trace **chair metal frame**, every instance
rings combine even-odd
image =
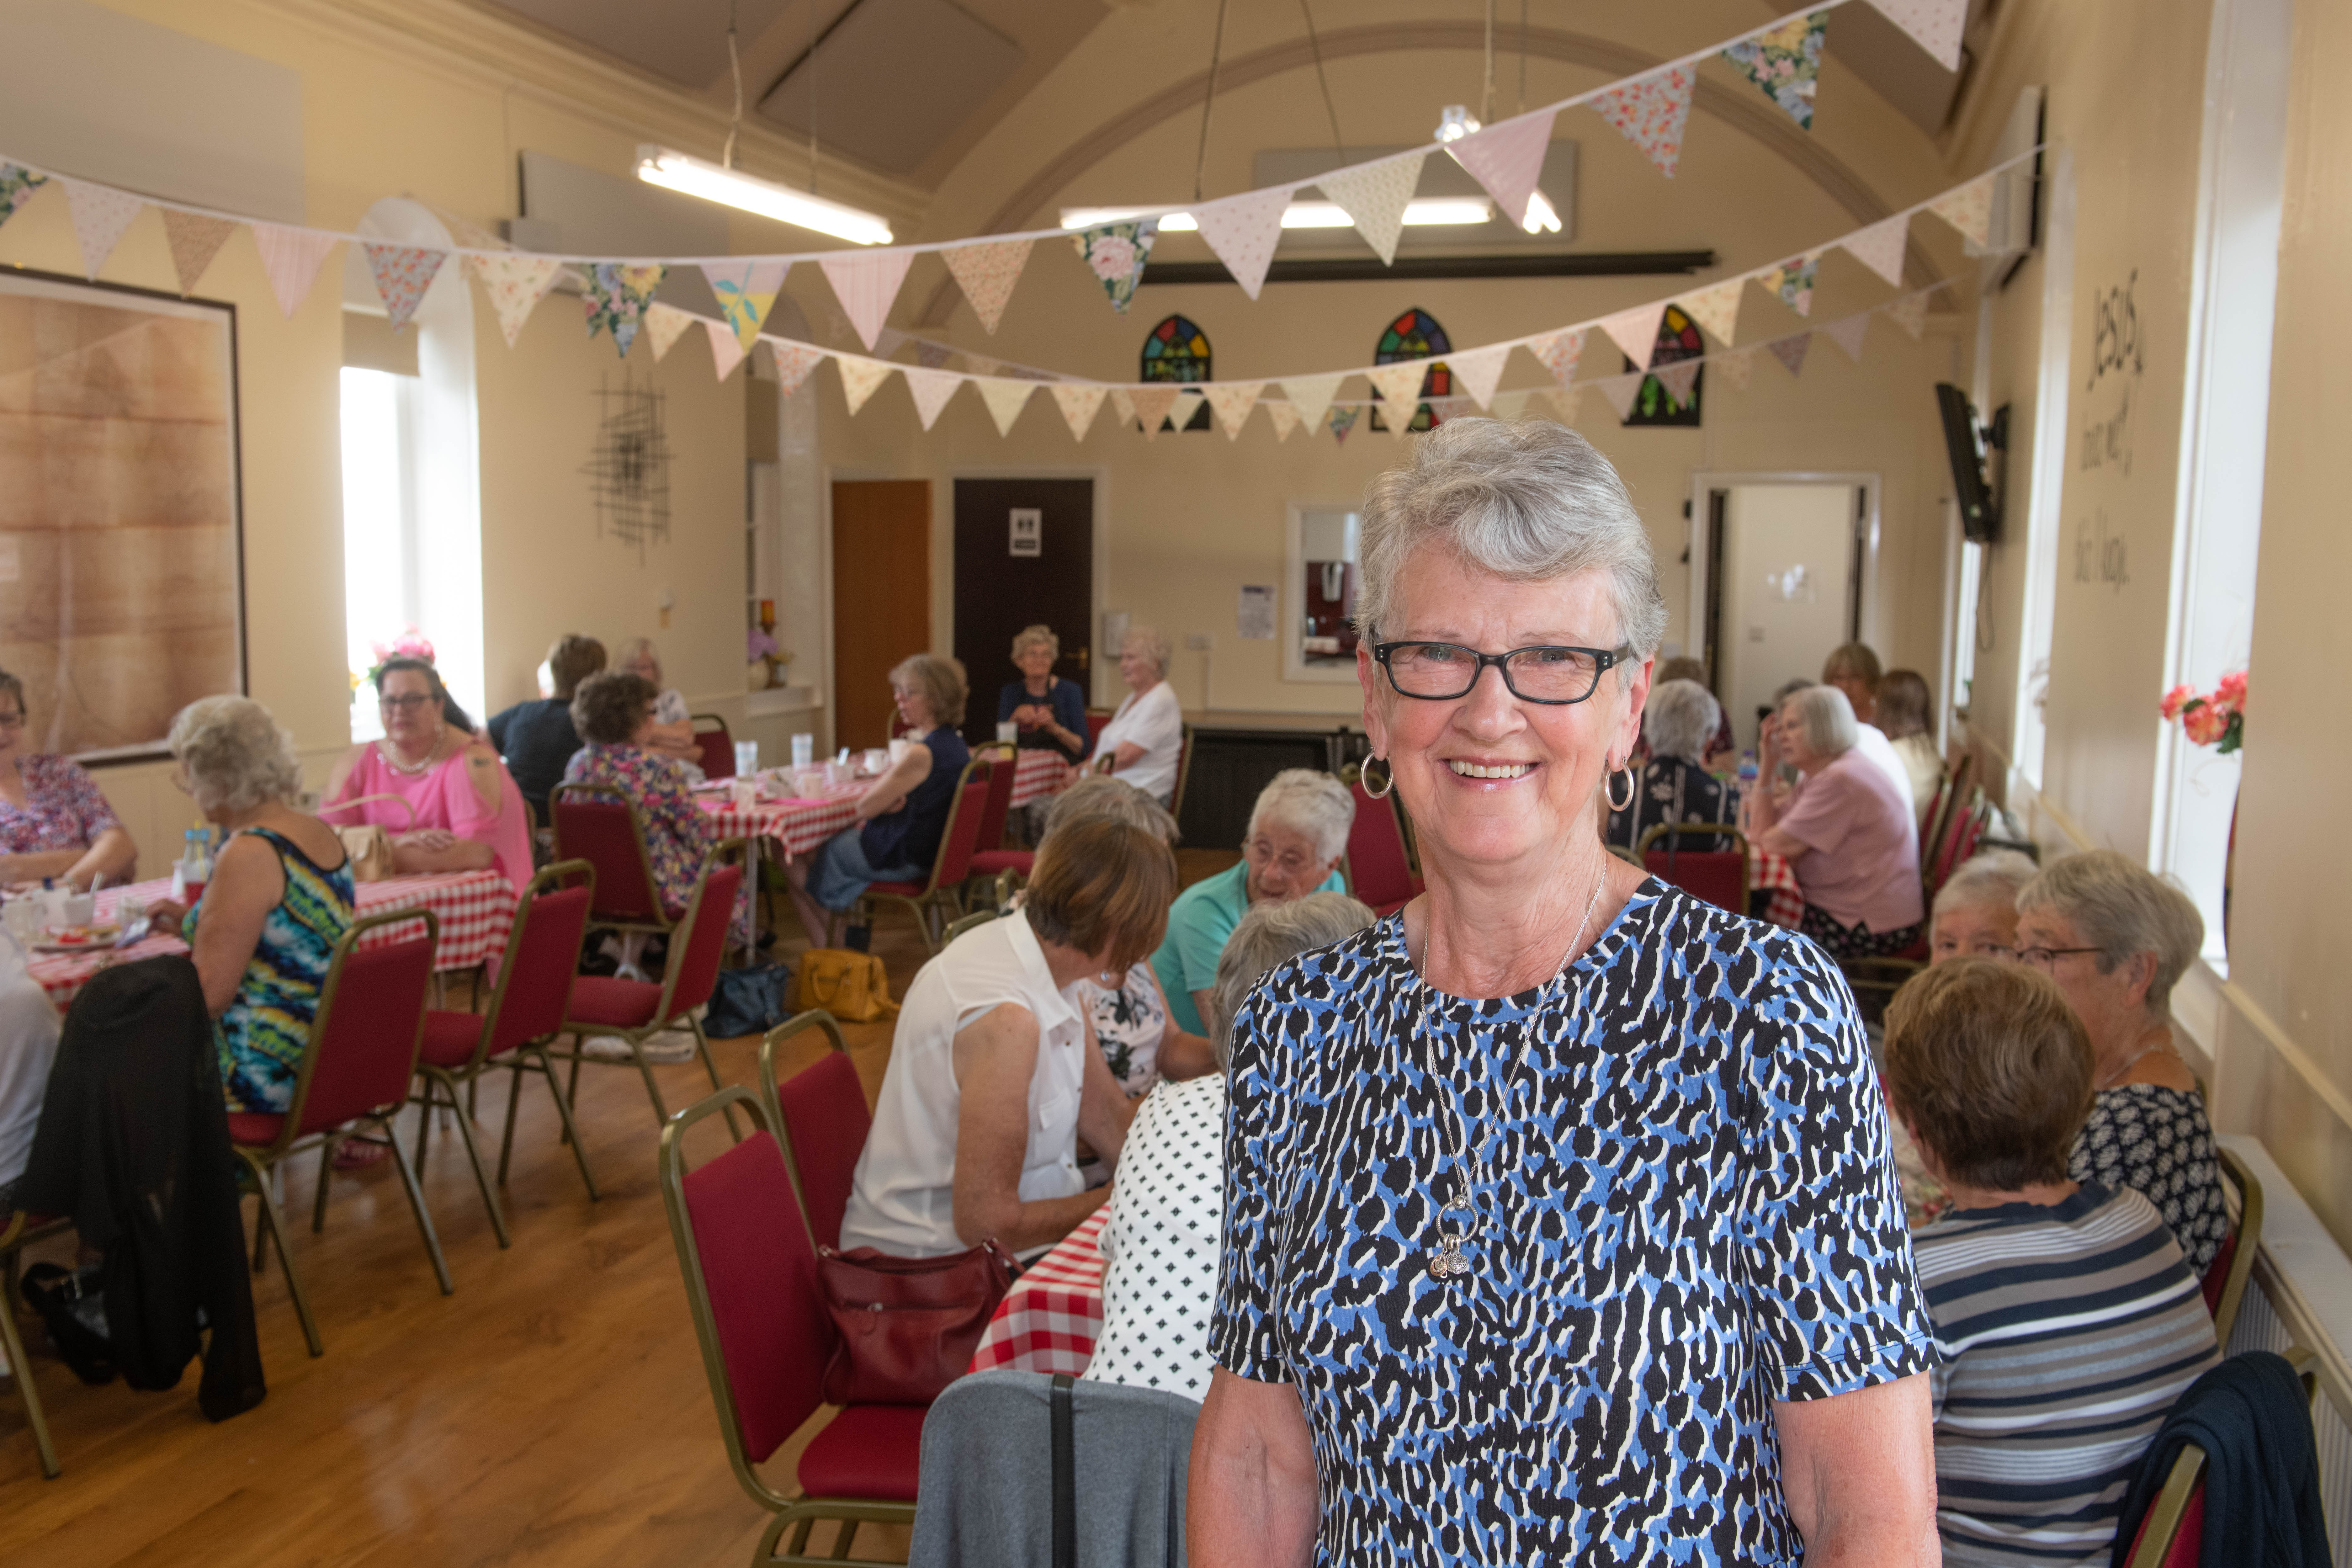
[[[2165,1483],[2144,1514],[2126,1568],[2162,1568],[2170,1553],[2192,1501],[2200,1495],[2210,1461],[2208,1453],[2196,1443],[2185,1442]],[[2301,1345],[2290,1345],[2284,1353],[2301,1377],[2307,1403],[2315,1400],[2317,1393],[2316,1357]]]
[[[950,944],[962,934],[1000,919],[1000,908],[993,905],[962,916],[949,924],[944,931],[941,942],[942,948]],[[1008,870],[1002,876],[1010,877],[1015,874]]]
[[[793,1016],[766,1033],[761,1041],[758,1061],[758,1088],[761,1103],[777,1140],[804,1225],[810,1229],[814,1246],[814,1227],[808,1220],[807,1198],[798,1156],[782,1111],[776,1068],[776,1055],[782,1043],[814,1027],[827,1036],[832,1050],[846,1054],[847,1047],[837,1020],[823,1009],[809,1009]]]
[[[403,908],[357,919],[337,941],[297,1076],[296,1085],[277,1139],[266,1145],[230,1144],[241,1175],[257,1194],[259,1211],[251,1264],[256,1274],[266,1268],[267,1242],[276,1240],[282,1268],[311,1357],[323,1355],[323,1345],[290,1248],[282,1216],[269,1191],[269,1170],[290,1155],[315,1144],[321,1153],[310,1228],[322,1231],[335,1152],[341,1142],[352,1140],[382,1144],[390,1150],[444,1296],[455,1291],[451,1277],[414,1167],[391,1122],[408,1102],[405,1097],[353,1121],[373,1121],[382,1129],[381,1136],[350,1131],[352,1123],[306,1133],[299,1131],[324,1040],[334,1016],[347,957],[367,933],[418,919],[425,922],[429,970],[431,951],[437,948],[438,918],[430,909]],[[420,995],[404,1085],[416,1077],[429,995]]]
[[[507,1183],[523,1076],[528,1071],[541,1074],[548,1085],[592,1202],[601,1199],[568,1099],[547,1054],[547,1047],[562,1030],[513,1045],[493,1057],[490,1047],[517,965],[504,962],[482,1018],[472,1058],[465,1066],[451,1068],[420,1061],[417,1073],[424,1093],[410,1097],[421,1108],[415,1159],[420,1172],[425,1168],[433,1113],[437,1105],[452,1112],[500,1248],[511,1246],[509,1228],[486,1173],[472,1130],[472,1091],[482,1075],[502,1068],[511,1072],[497,1178],[499,1187]],[[594,868],[584,859],[556,862],[538,871],[518,901],[503,952],[509,956],[520,952],[530,913],[541,892],[557,890],[570,879],[584,878],[593,912]],[[576,976],[579,952],[573,951],[570,964]],[[459,1105],[459,1087],[467,1089],[467,1104]]]
[[[1654,844],[1663,837],[1676,838],[1683,834],[1703,834],[1732,839],[1735,847],[1731,851],[1690,851],[1686,853],[1734,853],[1739,857],[1739,909],[1733,912],[1745,915],[1751,889],[1748,868],[1748,839],[1736,823],[1660,823],[1644,831],[1635,849],[1636,862],[1648,871],[1647,857]],[[1675,855],[1685,852],[1670,847],[1667,852],[1670,868]]]
[[[1425,888],[1417,868],[1402,805],[1392,790],[1386,796],[1375,797],[1365,792],[1363,800],[1355,800],[1361,784],[1361,766],[1350,766],[1331,776],[1349,789],[1360,813],[1366,800],[1385,809],[1397,837],[1410,890],[1404,902],[1421,895]],[[1342,852],[1341,873],[1350,896],[1361,898],[1351,854]],[[1351,821],[1350,838],[1354,834]]]
[[[4,1352],[21,1394],[45,1478],[55,1480],[62,1472],[16,1318],[22,1304],[17,1268],[23,1247],[68,1232],[72,1227],[70,1217],[59,1216],[37,1222],[24,1210],[16,1210],[0,1224],[0,1352]]]
[[[929,878],[919,893],[878,892],[871,889],[861,895],[848,912],[827,910],[827,944],[838,947],[837,928],[844,923],[873,926],[880,901],[903,905],[912,914],[928,953],[936,954],[944,943],[934,936],[934,916],[940,927],[963,913],[961,888],[965,876],[947,877],[957,832],[966,805],[965,795],[978,770],[990,769],[989,784],[992,788],[995,762],[985,754],[973,756],[959,773]],[[984,797],[979,809],[985,810]]]
[[[589,925],[592,931],[643,932],[667,937],[687,924],[684,914],[673,921],[663,910],[660,885],[653,869],[644,831],[644,822],[635,804],[621,787],[611,784],[571,783],[557,784],[550,793],[549,815],[556,858],[565,860],[584,860],[586,857],[566,853],[557,808],[568,798],[617,805],[628,813],[645,886],[651,895],[654,914],[645,918],[618,918],[600,916],[592,905]]]
[[[801,1202],[798,1181],[780,1117],[770,1110],[772,1089],[764,1097],[740,1086],[731,1086],[666,1121],[658,1142],[657,1173],[707,1377],[733,1472],[742,1490],[774,1515],[756,1546],[754,1563],[808,1568],[858,1560],[848,1557],[859,1523],[877,1522],[911,1526],[916,1505],[881,1500],[789,1497],[758,1474],[745,1450],[741,1418],[733,1394],[685,1194],[685,1137],[694,1125],[714,1114],[724,1113],[730,1121],[739,1102],[759,1130],[766,1130],[782,1152],[796,1205]],[[841,1534],[831,1557],[813,1557],[804,1552],[813,1524],[826,1519],[840,1524]],[[797,1527],[793,1545],[781,1555],[777,1549],[785,1530]],[[763,1086],[773,1082],[763,1069]]]
[[[2264,1207],[2263,1186],[2250,1168],[2232,1152],[2216,1142],[2215,1154],[2227,1178],[2238,1190],[2240,1211],[2232,1233],[2232,1249],[2220,1296],[2212,1310],[2217,1339],[2225,1351],[2244,1296],[2262,1238]]]

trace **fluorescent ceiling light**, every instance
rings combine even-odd
[[[1485,197],[1456,197],[1449,198],[1416,198],[1408,204],[1402,220],[1407,226],[1418,226],[1484,224],[1493,218],[1493,203]],[[1286,229],[1345,228],[1353,222],[1338,204],[1327,201],[1294,201],[1285,209],[1281,226]],[[1059,223],[1066,228],[1087,227],[1137,218],[1150,210],[1133,207],[1087,207],[1060,209]],[[1160,232],[1194,232],[1198,226],[1190,212],[1172,212],[1160,217]],[[1549,225],[1555,233],[1559,226],[1555,216]]]
[[[877,216],[656,145],[643,144],[638,147],[637,175],[642,181],[863,245],[887,245],[893,237],[887,221]]]
[[[1486,197],[1455,197],[1452,198],[1417,198],[1408,204],[1402,220],[1407,226],[1482,224],[1490,220],[1494,215],[1492,202]]]

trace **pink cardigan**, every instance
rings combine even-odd
[[[486,843],[495,850],[494,868],[520,891],[530,883],[533,869],[528,812],[518,787],[502,763],[496,763],[500,784],[500,806],[495,813],[486,812],[467,773],[463,752],[422,774],[403,774],[390,767],[373,744],[365,747],[338,798],[386,794],[400,795],[415,811],[413,824],[396,804],[377,800],[346,809],[321,812],[333,826],[376,823],[396,837],[414,828],[443,827],[462,837]]]

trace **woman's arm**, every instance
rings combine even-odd
[[[428,827],[393,837],[393,856],[395,871],[405,874],[433,874],[485,869],[495,864],[495,850],[488,842],[461,837],[447,828]]]
[[[1213,1369],[1211,1388],[1197,1419],[1191,1454],[1186,1521],[1188,1559],[1198,1568],[1301,1568],[1314,1562],[1320,1501],[1311,1435],[1293,1384],[1244,1379],[1220,1366]]]
[[[643,749],[660,754],[698,760],[700,752],[690,720],[666,724],[656,721],[650,727]]]
[[[1806,1568],[1935,1568],[1942,1560],[1935,1517],[1937,1500],[1928,1373],[1921,1373],[1822,1399],[1776,1403],[1782,1489],[1790,1517],[1804,1539]]]
[[[899,809],[908,794],[927,776],[932,764],[932,755],[926,743],[912,742],[901,759],[875,781],[857,800],[855,813],[860,820],[867,820]]]
[[[1077,1128],[1079,1136],[1109,1170],[1116,1171],[1125,1136],[1140,1101],[1129,1099],[1118,1080],[1112,1075],[1090,1022],[1087,1025],[1086,1061]]]
[[[1040,1039],[1034,1016],[1025,1008],[1004,1003],[958,1032],[953,1044],[953,1064],[961,1093],[957,1146],[951,1189],[954,1229],[968,1246],[992,1237],[1005,1251],[1017,1253],[1060,1240],[1105,1201],[1110,1189],[1106,1186],[1067,1197],[1024,1202],[1018,1193],[1027,1149],[1029,1093]]]
[[[1139,966],[1159,1000],[1165,1023],[1154,1060],[1161,1078],[1179,1081],[1195,1078],[1218,1069],[1213,1047],[1206,1037],[1187,1032],[1177,1023],[1168,1006],[1156,973],[1148,963]],[[1200,1013],[1205,1022],[1211,1016],[1204,1008]]]
[[[266,841],[239,834],[222,850],[205,893],[191,950],[210,1015],[218,1018],[231,1003],[253,957],[268,914],[284,898],[284,873],[271,847]]]
[[[365,743],[351,746],[338,761],[331,771],[321,796],[322,803],[332,804],[345,798],[352,774],[367,749]],[[359,819],[347,817],[342,820],[348,824]]]
[[[106,827],[98,834],[86,851],[79,854],[64,875],[68,885],[79,890],[89,889],[96,877],[102,873],[110,881],[120,882],[136,862],[136,845],[126,830],[118,825]]]
[[[87,856],[88,850],[77,847],[0,856],[0,885],[37,884],[46,879],[64,877]]]

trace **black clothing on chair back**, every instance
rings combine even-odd
[[[2207,1454],[2200,1563],[2209,1568],[2329,1568],[2331,1555],[2322,1508],[2315,1441],[2307,1396],[2291,1363],[2271,1352],[2252,1352],[2228,1358],[2200,1376],[2182,1394],[2145,1452],[2122,1509],[2111,1560],[2114,1568],[2126,1564],[2144,1516],[2164,1486],[2185,1444],[2193,1442]]]

